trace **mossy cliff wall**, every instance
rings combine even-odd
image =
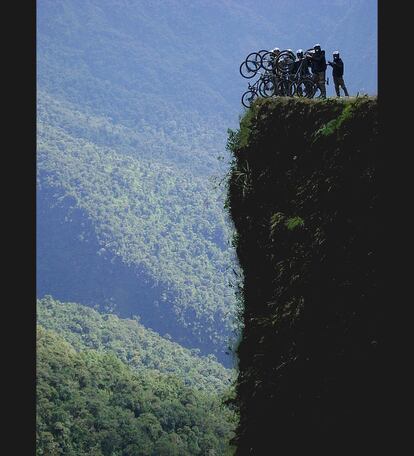
[[[382,419],[378,406],[381,400],[379,381],[382,313],[378,304],[381,290],[377,270],[380,217],[378,205],[379,191],[377,175],[378,131],[377,98],[362,98],[343,100],[259,99],[241,120],[239,131],[230,133],[228,145],[234,156],[228,187],[227,205],[236,229],[235,240],[239,261],[244,273],[242,294],[244,305],[242,317],[244,328],[238,349],[239,369],[236,401],[240,410],[240,422],[237,434],[238,455],[304,454],[299,450],[326,451],[334,456],[347,446],[351,450],[358,440],[377,442],[376,427]]]

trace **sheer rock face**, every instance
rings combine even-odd
[[[236,242],[238,257],[244,273],[242,296],[244,301],[242,338],[238,347],[239,369],[236,401],[240,410],[240,421],[237,433],[238,455],[296,454],[305,448],[313,450],[331,449],[331,454],[347,445],[351,448],[358,439],[379,442],[375,431],[382,418],[379,408],[380,398],[380,353],[382,346],[382,309],[379,304],[382,291],[378,270],[381,218],[378,204],[381,197],[379,185],[378,124],[377,98],[364,97],[339,100],[260,99],[240,120],[240,130],[229,135],[229,147],[234,156],[228,183],[227,205],[237,231]]]

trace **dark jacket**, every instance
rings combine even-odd
[[[333,77],[342,77],[344,73],[344,66],[343,62],[341,58],[337,58],[339,59],[335,59],[331,62],[329,62],[329,65],[332,66],[333,69],[332,74]]]
[[[313,73],[318,73],[326,71],[327,66],[325,56],[325,52],[326,51],[322,50],[318,53],[316,52],[312,55],[311,60],[311,68]]]
[[[296,74],[302,61],[303,60],[300,76],[308,75],[309,73],[309,63],[307,59],[305,59],[307,58],[299,60],[298,58],[294,63],[291,72],[292,74]]]

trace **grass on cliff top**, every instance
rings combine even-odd
[[[325,99],[315,99],[286,97],[260,98],[256,99],[250,108],[246,110],[240,118],[240,128],[236,131],[229,129],[229,133],[227,146],[228,150],[233,151],[244,148],[248,145],[249,139],[251,132],[252,123],[265,106],[269,108],[279,105],[298,104],[311,106],[324,105],[333,105],[342,106],[342,110],[341,114],[324,125],[315,133],[315,139],[321,136],[327,136],[333,133],[345,122],[352,117],[354,109],[361,103],[368,100],[376,100],[377,96],[373,96],[363,95],[365,96],[335,97],[329,97]]]

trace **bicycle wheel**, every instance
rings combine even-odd
[[[271,71],[274,70],[276,62],[276,57],[274,53],[270,51],[265,53],[261,56],[261,67],[267,71]]]
[[[247,62],[245,60],[240,66],[239,70],[241,75],[245,78],[249,79],[255,76],[257,72],[257,70],[252,70],[247,66]]]
[[[277,69],[282,73],[290,73],[292,70],[295,60],[295,56],[293,52],[287,51],[282,51],[279,55],[277,59],[275,64]]]
[[[256,71],[260,68],[261,62],[261,56],[260,54],[256,52],[252,52],[247,56],[245,60],[247,68],[251,71]]]
[[[296,84],[296,86],[295,95],[300,97],[313,98],[314,95],[317,88],[316,84],[311,80],[309,79],[300,79]]]
[[[282,80],[278,83],[277,88],[277,92],[279,96],[281,96],[292,97],[294,94],[296,90],[296,85],[292,82],[288,80]]]
[[[265,98],[271,97],[271,96],[275,95],[275,85],[272,79],[263,79],[259,84],[258,90],[260,95]]]
[[[244,107],[249,108],[253,102],[258,96],[257,92],[251,90],[247,90],[242,96],[241,101]]]

